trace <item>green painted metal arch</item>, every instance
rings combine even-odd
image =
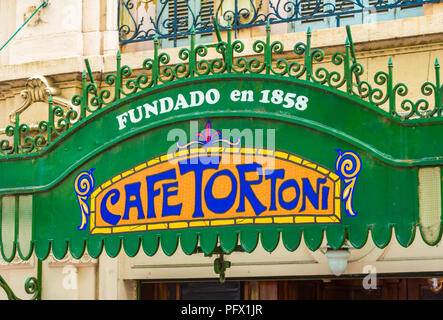
[[[2,242],[1,244],[0,251],[2,259],[7,262],[11,262],[14,258],[16,254],[17,250],[17,247],[15,243],[12,244],[12,247],[10,251],[9,252],[5,252],[4,247]]]
[[[103,246],[107,255],[112,258],[116,257],[123,247],[125,254],[131,257],[137,255],[142,247],[146,255],[153,256],[160,246],[164,254],[170,256],[174,254],[178,248],[179,240],[181,245],[181,250],[187,255],[193,255],[200,248],[204,254],[210,255],[214,252],[217,242],[218,234],[225,239],[220,246],[224,253],[229,254],[238,249],[233,245],[240,241],[241,251],[250,253],[255,250],[259,242],[265,250],[271,253],[277,248],[280,238],[284,247],[289,251],[298,249],[302,235],[307,247],[312,251],[319,249],[325,235],[327,240],[328,247],[335,250],[343,246],[348,229],[344,228],[341,233],[328,226],[322,229],[284,226],[281,231],[269,230],[262,232],[251,230],[242,231],[222,228],[218,231],[212,232],[207,230],[198,236],[191,236],[179,231],[162,234],[161,237],[147,233],[148,238],[144,240],[143,235],[132,235],[126,238],[118,237],[111,237],[105,240],[98,240],[99,245],[87,245],[85,240],[75,244],[81,248],[76,248],[69,242],[45,242],[39,241],[34,243],[36,256],[41,260],[45,260],[51,252],[56,259],[63,259],[69,251],[75,259],[80,259],[85,252],[83,248],[87,247],[88,254],[93,258],[98,258],[102,253]],[[373,243],[380,248],[385,248],[390,241],[391,232],[394,227],[397,242],[404,247],[408,247],[413,242],[415,235],[415,228],[396,225],[391,227],[387,226],[382,230],[377,230],[373,236]],[[357,249],[363,247],[369,239],[357,243],[350,240],[352,247]],[[161,238],[161,245],[156,241]],[[87,239],[89,243],[95,239]],[[226,247],[226,242],[231,243]],[[369,226],[365,229],[369,231]]]
[[[178,247],[179,241],[179,235],[177,232],[173,231],[166,231],[161,234],[160,239],[161,247],[164,253],[168,256],[169,256],[173,255],[176,251]]]
[[[71,256],[75,259],[80,259],[83,255],[85,253],[86,247],[86,238],[80,237],[76,238],[71,238],[69,241],[69,249]],[[106,251],[110,257],[112,257],[111,252]],[[121,246],[119,246],[117,250],[119,250]]]
[[[289,251],[295,251],[299,246],[301,242],[302,235],[302,231],[296,226],[287,226],[283,229],[281,237],[284,247]]]
[[[417,227],[417,223],[403,223],[401,224],[397,224],[394,226],[396,238],[398,243],[405,248],[410,246],[414,240],[416,232]]]
[[[255,250],[255,249],[258,244],[259,233],[258,231],[253,229],[246,228],[240,232],[240,242],[242,250],[249,253]]]
[[[136,256],[139,251],[141,246],[141,242],[140,235],[135,235],[127,234],[123,240],[123,247],[124,251],[127,256],[132,257]]]
[[[35,254],[39,260],[44,260],[49,256],[51,248],[51,242],[48,240],[43,239],[39,239],[34,241],[34,246]]]
[[[244,121],[259,127],[266,122],[274,123],[286,133],[290,129],[300,134],[305,131],[305,138],[314,133],[331,145],[330,141],[335,141],[343,149],[352,148],[362,155],[364,164],[382,177],[384,167],[398,169],[398,177],[416,176],[417,165],[435,165],[441,163],[443,143],[437,146],[443,136],[436,136],[431,149],[432,154],[425,150],[412,150],[400,145],[396,151],[398,158],[372,146],[361,138],[373,139],[374,132],[362,131],[360,139],[320,122],[324,114],[316,120],[300,113],[294,115],[261,108],[254,113],[250,110],[228,109],[221,108],[207,112],[197,111],[181,116],[168,117],[139,127],[130,128],[126,133],[112,137],[105,143],[105,136],[93,135],[94,129],[103,130],[108,120],[129,107],[138,105],[153,95],[172,90],[183,90],[191,85],[184,81],[178,81],[168,85],[159,86],[128,98],[106,108],[80,123],[71,131],[62,136],[47,150],[27,159],[16,157],[0,160],[0,167],[7,172],[14,164],[26,164],[35,170],[27,181],[19,181],[14,187],[0,185],[2,194],[31,192],[48,194],[62,186],[72,186],[73,175],[77,170],[90,169],[89,164],[99,162],[105,152],[116,156],[125,147],[135,141],[143,141],[147,135],[162,132],[173,125],[183,125],[184,121],[192,119],[209,119],[223,123]],[[416,220],[410,219],[404,222],[400,214],[403,208],[399,207],[392,221],[376,222],[381,218],[374,213],[374,218],[356,218],[359,223],[351,223],[345,217],[342,225],[283,225],[263,229],[259,226],[245,226],[241,229],[226,227],[213,229],[178,230],[163,232],[135,233],[131,235],[116,235],[89,237],[87,232],[78,232],[78,236],[73,233],[54,239],[33,238],[33,246],[38,258],[45,259],[51,250],[57,258],[65,257],[68,247],[73,257],[80,258],[86,250],[93,258],[97,257],[104,251],[111,257],[115,257],[123,250],[129,256],[134,256],[142,249],[149,256],[154,255],[160,247],[166,255],[175,254],[179,244],[186,254],[195,253],[199,241],[201,250],[206,254],[211,254],[219,243],[225,253],[233,252],[238,242],[244,252],[253,252],[260,241],[266,251],[273,252],[281,239],[285,248],[290,251],[298,249],[302,236],[306,245],[310,250],[318,250],[326,236],[329,247],[340,248],[346,239],[356,248],[362,247],[368,240],[369,229],[373,240],[378,247],[383,248],[390,242],[393,231],[401,246],[410,246],[415,236]],[[222,82],[244,81],[270,82],[306,90],[320,91],[339,101],[348,101],[356,109],[355,113],[363,112],[367,127],[374,123],[391,128],[386,137],[400,135],[395,139],[413,139],[417,141],[441,128],[441,122],[406,124],[383,113],[369,104],[347,95],[324,87],[294,79],[283,79],[272,76],[223,75],[197,79],[192,85],[205,85],[208,80]],[[51,234],[64,217],[53,215],[56,209],[52,208],[42,217],[51,223],[47,226],[38,226],[37,233]],[[57,169],[54,163],[61,159],[67,160],[56,173],[42,172],[46,168]],[[297,150],[293,141],[282,141],[282,150]],[[323,158],[321,163],[332,169],[334,165],[333,159],[327,161]],[[311,150],[309,159],[315,160],[321,152]],[[361,180],[368,182],[371,177],[362,173]],[[106,177],[97,171],[98,177],[102,183]],[[81,146],[75,144],[79,139],[88,142]],[[419,211],[415,201],[411,210]],[[411,153],[422,157],[409,159]],[[336,155],[334,150],[329,150],[329,155]],[[65,157],[75,151],[75,156]]]
[[[371,227],[367,225],[354,225],[347,228],[347,237],[351,245],[355,248],[362,248],[366,243],[368,239],[369,233],[369,231]]]
[[[425,236],[423,233],[423,228],[421,224],[419,224],[418,229],[419,227],[419,232],[421,236],[425,243],[431,246],[435,246],[436,245],[441,241],[443,233],[443,221],[440,225],[439,230],[437,237],[435,237],[434,241],[429,241]],[[442,215],[443,217],[443,212]]]
[[[160,235],[159,235],[155,233],[144,233],[142,237],[142,247],[145,254],[149,256],[153,256],[158,250],[160,245]]]
[[[28,244],[27,242],[24,246],[20,241],[21,240],[17,240],[17,255],[21,260],[26,261],[32,256],[33,252],[33,243],[31,240]],[[27,250],[24,250],[23,247],[27,248]],[[1,249],[1,245],[0,243],[0,247]]]
[[[191,84],[184,80],[158,86],[141,92],[112,104],[80,122],[56,139],[52,145],[43,151],[30,155],[15,155],[0,159],[0,167],[7,175],[11,166],[19,168],[27,174],[13,182],[8,174],[3,181],[9,181],[8,185],[0,185],[0,194],[17,193],[26,193],[46,190],[55,186],[78,167],[93,157],[135,135],[176,122],[202,118],[232,117],[241,117],[276,120],[304,127],[333,136],[367,152],[377,159],[393,166],[408,167],[422,165],[438,165],[443,163],[443,142],[440,134],[443,122],[439,120],[428,122],[403,122],[366,102],[354,96],[313,83],[297,79],[284,78],[270,75],[234,75],[230,74],[196,78]],[[238,109],[200,110],[187,114],[164,118],[129,130],[122,134],[103,137],[95,129],[104,128],[104,124],[99,123],[100,119],[121,108],[154,95],[173,90],[206,85],[215,81],[230,83],[234,81],[246,82],[271,83],[320,92],[329,99],[336,97],[339,105],[353,104],[355,110],[346,109],[347,113],[340,113],[331,106],[325,106],[322,110],[328,115],[335,115],[329,119],[329,125],[300,113],[294,115],[273,111],[267,111],[260,107],[254,112],[247,108],[242,110]],[[368,130],[361,138],[337,128],[340,122],[348,124],[349,112],[359,114]],[[53,159],[65,159],[76,154],[75,162],[63,165],[56,171],[50,172],[43,168],[52,168],[46,164],[54,161]],[[427,149],[416,150],[419,141],[431,136],[435,139],[428,140]],[[376,123],[378,127],[390,126],[385,135],[378,133],[375,128],[370,130]],[[358,131],[363,131],[357,120],[352,120],[357,123],[355,128],[350,129],[353,134]],[[373,144],[383,144],[390,140],[384,151]],[[407,142],[402,144],[398,139],[403,139]],[[29,169],[29,161],[34,165]],[[80,139],[83,145],[77,145]],[[367,139],[373,139],[370,143]]]
[[[198,234],[189,230],[183,230],[180,234],[180,245],[182,250],[185,254],[189,255],[193,254],[196,250],[198,243]]]
[[[203,229],[198,232],[199,236],[199,243],[200,247],[204,254],[209,255],[214,251],[217,245],[218,241],[219,233],[216,231],[209,229]]]
[[[27,261],[32,256],[33,252],[33,246],[32,241],[29,246],[29,249],[27,253],[25,254],[23,254],[20,248],[20,244],[19,242],[19,247],[17,249],[17,254],[20,259],[24,261]]]
[[[267,229],[260,231],[260,242],[262,247],[268,252],[273,252],[277,246],[280,240],[280,231],[276,229]]]
[[[239,230],[236,230],[232,228],[227,228],[225,229],[220,231],[219,240],[220,238],[220,246],[223,251],[224,252],[228,254],[232,252],[236,249],[239,239]]]
[[[120,252],[122,248],[122,240],[120,236],[116,236],[114,237],[106,237],[104,241],[105,246],[105,250],[107,254],[110,258],[114,258],[117,257]]]
[[[324,234],[324,228],[313,225],[305,225],[303,229],[303,237],[305,244],[311,251],[315,251],[320,248],[321,245],[323,240]]]
[[[389,243],[391,239],[392,234],[393,224],[384,225],[378,224],[374,224],[376,225],[370,226],[372,227],[371,231],[372,239],[375,245],[380,248],[382,249],[386,247]]]
[[[102,253],[104,246],[104,240],[99,237],[100,238],[89,238],[87,241],[87,245],[86,243],[88,253],[91,257],[95,259],[99,257]]]
[[[68,252],[69,244],[69,240],[59,240],[55,241],[55,240],[51,242],[51,245],[52,253],[56,259],[60,260],[64,258]]]
[[[346,231],[345,226],[341,225],[332,225],[327,227],[325,231],[325,235],[327,240],[327,245],[333,249],[340,249],[345,242],[346,238]]]

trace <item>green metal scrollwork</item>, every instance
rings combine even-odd
[[[41,285],[38,280],[38,279],[34,277],[31,277],[26,280],[25,285],[25,290],[27,294],[34,295],[29,299],[32,300],[39,300],[40,298]],[[7,294],[8,300],[23,300],[16,296],[15,294],[9,286],[2,276],[0,276],[0,286],[5,292]]]
[[[434,96],[434,107],[430,107],[430,102],[425,98],[420,98],[415,102],[407,97],[409,89],[404,83],[394,83],[394,62],[389,58],[387,71],[380,71],[374,74],[373,83],[362,81],[364,68],[357,60],[350,30],[348,26],[344,52],[335,52],[331,57],[331,63],[337,66],[343,66],[342,72],[329,70],[317,64],[325,62],[325,53],[319,49],[312,49],[311,39],[312,35],[310,28],[306,34],[306,43],[298,42],[292,51],[296,58],[289,60],[277,56],[285,52],[283,43],[271,40],[270,22],[267,23],[265,40],[256,40],[251,47],[254,54],[263,54],[263,59],[245,56],[234,56],[245,52],[245,44],[241,41],[232,39],[232,29],[229,24],[226,30],[226,41],[221,38],[217,23],[213,22],[218,41],[208,45],[196,45],[194,31],[191,32],[190,47],[179,50],[178,57],[180,61],[174,65],[170,64],[171,58],[168,54],[159,52],[159,41],[155,37],[153,56],[144,60],[142,71],[137,77],[133,76],[131,68],[121,63],[121,53],[117,52],[116,63],[116,73],[106,74],[105,79],[106,88],[101,88],[95,83],[87,59],[86,64],[87,70],[82,73],[82,92],[73,96],[72,104],[80,107],[79,114],[73,109],[64,114],[60,107],[52,105],[52,99],[49,103],[48,120],[39,124],[39,134],[32,133],[28,125],[19,123],[19,116],[15,125],[6,127],[5,134],[9,139],[0,140],[0,154],[7,158],[19,154],[22,158],[33,152],[39,152],[53,144],[59,135],[71,129],[96,112],[110,104],[148,88],[182,79],[226,73],[243,74],[272,74],[327,86],[350,96],[355,96],[370,103],[388,118],[413,123],[417,121],[426,121],[430,118],[442,118],[443,100],[443,87],[440,80],[440,66],[437,59],[435,63],[435,83],[425,82],[421,87],[421,93],[426,97]],[[205,60],[211,50],[215,50],[220,56]],[[398,97],[405,98],[397,105]]]
[[[37,264],[37,277],[30,277],[26,279],[24,287],[27,294],[34,295],[28,300],[41,300],[42,296],[42,261],[38,259]],[[12,289],[9,286],[3,277],[0,274],[0,286],[5,292],[7,294],[8,300],[23,300],[16,296]]]
[[[442,117],[443,101],[443,86],[440,81],[440,65],[438,59],[436,59],[434,64],[435,74],[435,83],[425,82],[421,87],[421,93],[427,96],[434,95],[434,109],[429,109],[429,102],[424,99],[419,99],[415,103],[408,99],[404,100],[401,106],[404,111],[410,111],[406,118],[407,119],[415,115],[426,118],[433,117]]]

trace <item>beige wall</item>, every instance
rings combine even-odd
[[[115,53],[118,48],[116,1],[110,0],[52,0],[47,7],[42,8],[36,16],[22,29],[8,46],[6,51],[2,52],[0,61],[2,65],[11,65],[65,58],[98,55],[105,53]],[[32,7],[40,6],[41,0],[9,0],[1,2],[2,9],[0,15],[2,23],[6,28],[1,30],[0,37],[3,43],[21,26],[32,11]]]
[[[119,48],[123,53],[121,62],[138,70],[145,58],[153,56],[152,44],[148,43],[119,47],[116,18],[116,0],[51,0],[49,6],[41,10],[40,16],[22,31],[0,54],[0,130],[10,123],[9,113],[24,103],[21,93],[25,88],[27,79],[35,75],[44,75],[58,91],[56,97],[69,101],[72,95],[80,91],[80,75],[84,68],[84,58],[88,57],[96,79],[101,79],[104,74],[115,71],[115,53]],[[118,258],[110,259],[104,255],[96,260],[85,257],[79,261],[68,258],[58,262],[51,258],[43,262],[43,299],[134,299],[136,294],[135,279],[151,279],[216,278],[212,265],[214,258],[197,255],[190,257],[184,255],[180,249],[173,257],[166,257],[161,251],[153,257],[148,257],[141,253],[134,258],[128,258],[121,254]],[[420,85],[426,81],[434,81],[433,65],[436,57],[443,63],[443,3],[425,6],[425,16],[400,20],[353,26],[352,30],[358,59],[367,72],[364,80],[371,78],[377,71],[386,70],[389,55],[393,57],[395,82],[402,82],[407,84],[414,98],[418,98]],[[232,267],[227,272],[227,277],[242,277],[305,276],[309,275],[330,276],[328,261],[324,254],[326,246],[325,242],[320,250],[312,252],[303,245],[294,253],[288,252],[280,245],[272,254],[266,252],[259,246],[253,254],[234,253],[225,258],[232,262]],[[353,249],[345,274],[362,274],[366,265],[373,265],[379,273],[408,272],[433,272],[442,270],[443,254],[442,248],[425,246],[418,233],[414,244],[408,249],[403,248],[393,239],[386,249],[377,249],[370,240],[363,249]],[[9,0],[0,2],[0,40],[3,44],[23,22],[24,16],[30,6],[40,5],[38,0]],[[28,262],[0,263],[0,273],[20,297],[26,297],[23,287],[26,278],[36,274],[37,264],[34,257]],[[313,47],[323,49],[326,54],[326,61],[330,61],[330,56],[334,51],[343,50],[346,36],[345,27],[313,31],[312,38]],[[286,50],[285,55],[288,59],[294,58],[292,50],[296,42],[305,41],[305,33],[285,34],[281,27],[276,27],[272,39],[284,42]],[[30,106],[23,114],[21,120],[29,124],[44,119],[47,111],[45,103],[38,103]],[[263,37],[262,29],[244,30],[241,34],[246,48],[244,55],[250,55],[252,42]],[[165,50],[171,57],[171,63],[176,63],[179,47]],[[333,69],[332,63],[326,62],[321,65]],[[0,299],[5,298],[5,294],[0,289]]]

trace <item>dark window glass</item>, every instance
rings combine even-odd
[[[183,300],[238,300],[242,299],[241,282],[227,282],[223,283],[215,282],[191,282],[189,283],[180,283],[180,298]]]

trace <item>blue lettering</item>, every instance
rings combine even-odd
[[[199,157],[197,163],[190,163],[186,160],[179,163],[180,172],[182,176],[183,175],[189,172],[194,172],[195,178],[195,205],[194,212],[192,217],[197,218],[204,217],[202,209],[202,182],[203,172],[208,169],[218,169],[220,157]]]
[[[281,206],[282,207],[287,210],[291,210],[295,209],[298,203],[300,196],[300,189],[298,183],[293,179],[289,179],[291,180],[287,180],[282,183],[279,189],[279,202]],[[292,187],[295,189],[296,195],[294,199],[288,202],[286,202],[283,198],[283,192],[287,189]]]
[[[176,179],[176,173],[175,169],[170,169],[170,170],[146,177],[147,185],[148,208],[147,218],[155,218],[156,216],[154,202],[155,197],[159,196],[160,194],[160,189],[154,189],[155,183],[162,180],[172,179]]]
[[[111,202],[112,206],[116,204],[120,198],[120,192],[116,189],[112,189],[104,196],[101,202],[100,209],[101,215],[104,221],[109,224],[114,225],[116,225],[120,220],[121,216],[111,213],[107,208],[107,202],[110,197]]]
[[[142,219],[146,218],[144,216],[143,209],[140,197],[140,191],[141,183],[139,182],[137,183],[136,183],[125,185],[126,198],[125,205],[125,211],[122,219],[127,220],[129,219],[129,214],[130,208],[136,207],[138,212],[138,219]],[[132,200],[130,199],[133,198]]]
[[[328,197],[330,188],[325,186],[323,186],[322,189],[322,209],[324,210],[328,209]]]
[[[271,181],[271,185],[270,204],[269,211],[275,211],[277,210],[276,205],[276,183],[277,179],[283,179],[285,174],[285,172],[282,168],[278,170],[267,170],[265,171],[265,175],[267,180],[270,179]]]
[[[256,185],[262,183],[262,165],[255,163],[250,164],[242,164],[236,166],[239,173],[240,183],[240,199],[238,208],[237,212],[245,212],[245,198],[247,198],[253,208],[256,215],[260,215],[264,211],[266,210],[266,207],[261,204],[252,190],[251,185]],[[251,181],[247,181],[245,176],[247,172],[257,172],[259,177],[257,180]]]
[[[233,173],[225,169],[214,174],[209,180],[205,188],[205,196],[206,204],[210,210],[216,213],[225,213],[233,206],[236,199],[237,189],[237,182],[235,177]],[[213,196],[213,187],[215,179],[222,175],[224,175],[230,178],[232,187],[230,194],[226,198],[222,198],[218,199]]]
[[[178,182],[172,182],[174,183],[165,184],[161,187],[163,187],[163,199],[162,216],[179,215],[180,215],[182,206],[182,204],[175,205],[171,206],[168,204],[168,200],[169,196],[176,195],[178,194]],[[175,188],[177,189],[171,191],[170,188]]]
[[[326,183],[326,178],[318,178],[317,181],[317,188],[316,192],[314,191],[310,182],[308,178],[304,178],[302,179],[303,185],[303,195],[304,193],[302,206],[300,212],[305,211],[306,209],[306,198],[308,198],[314,207],[315,209],[319,209],[319,197],[320,185]]]

